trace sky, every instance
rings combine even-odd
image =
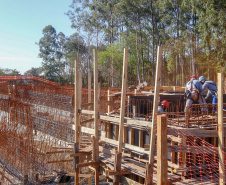
[[[22,74],[33,67],[41,67],[42,59],[38,58],[39,50],[39,46],[35,43],[39,42],[40,38],[43,36],[42,33],[43,28],[48,25],[52,25],[56,29],[57,33],[62,32],[68,37],[76,31],[71,28],[71,23],[69,18],[65,14],[70,8],[69,6],[73,0],[0,0],[0,68],[16,69]]]

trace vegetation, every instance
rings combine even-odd
[[[79,60],[81,69],[86,79],[88,71],[92,72],[92,49],[97,47],[101,84],[108,86],[118,86],[121,82],[121,76],[123,56],[123,48],[127,47],[129,51],[128,80],[129,85],[136,84],[146,81],[152,86],[154,83],[157,48],[159,45],[163,46],[163,65],[162,70],[163,78],[162,85],[171,85],[184,86],[189,77],[194,74],[197,76],[205,75],[207,79],[216,80],[216,73],[222,71],[226,74],[226,56],[225,52],[226,46],[226,23],[225,19],[226,15],[226,1],[222,0],[204,0],[200,1],[192,0],[97,0],[73,0],[71,7],[67,14],[71,21],[72,25],[76,33],[67,38],[62,32],[58,33],[50,24],[43,29],[43,35],[38,44],[40,48],[39,56],[43,61],[41,70],[39,70],[39,74],[51,80],[61,83],[73,83],[74,60]],[[38,71],[34,69],[34,74]]]
[[[5,68],[6,69],[0,68],[0,75],[20,75],[20,72],[19,71],[15,69],[11,69]]]

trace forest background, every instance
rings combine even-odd
[[[203,0],[199,1],[195,0],[73,0],[68,11],[66,13],[71,21],[71,27],[75,30],[74,34],[67,36],[61,32],[58,33],[52,25],[47,25],[42,31],[43,35],[37,43],[39,46],[39,56],[42,60],[42,66],[38,68],[34,67],[24,73],[27,75],[36,75],[65,85],[74,83],[74,66],[75,60],[79,61],[80,70],[83,74],[83,84],[86,85],[89,72],[93,73],[93,60],[92,51],[95,47],[98,51],[99,79],[102,86],[108,87],[121,86],[123,54],[123,48],[129,48],[128,81],[128,85],[136,85],[145,81],[150,85],[154,85],[156,59],[157,57],[157,46],[163,46],[163,52],[162,80],[161,85],[185,86],[191,75],[204,76],[208,79],[216,81],[217,72],[223,72],[226,76],[226,20],[226,1],[222,0]],[[19,75],[18,70],[0,69],[0,74],[7,75]]]

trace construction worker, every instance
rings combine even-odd
[[[185,111],[187,106],[192,105],[193,101],[197,101],[198,99],[199,104],[206,104],[206,102],[204,98],[202,96],[203,88],[201,83],[194,74],[193,76],[191,76],[190,80],[186,85],[185,91],[186,97],[187,98],[186,102]],[[207,108],[202,108],[202,111],[207,111]]]
[[[167,100],[163,100],[159,106],[158,107],[158,113],[162,113],[166,111],[167,108],[168,110],[169,106],[169,102]]]
[[[207,99],[212,95],[214,101],[214,98],[217,98],[217,88],[216,84],[212,81],[207,80],[204,76],[200,76],[199,78],[199,82],[200,81],[202,85],[203,91],[206,89],[208,89],[207,95],[206,95],[205,99]]]
[[[207,99],[212,96],[213,100],[212,98],[212,103],[217,103],[217,88],[216,84],[212,81],[207,80],[204,76],[200,76],[199,79],[200,83],[201,82],[203,88],[203,92],[206,89],[208,89],[207,95],[206,95],[205,99]],[[216,107],[214,107],[215,112],[216,111]]]

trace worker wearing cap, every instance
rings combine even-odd
[[[200,76],[199,78],[199,82],[200,81],[202,85],[203,91],[206,89],[208,89],[207,95],[206,95],[205,99],[208,99],[210,97],[214,98],[212,99],[212,103],[216,103],[218,102],[217,99],[217,88],[216,84],[212,81],[208,80],[203,76]],[[216,107],[214,107],[215,112],[216,111]]]
[[[187,98],[186,103],[185,109],[186,111],[186,107],[192,105],[193,101],[197,101],[198,99],[199,104],[206,104],[206,102],[204,98],[202,97],[203,89],[201,82],[199,81],[195,75],[191,76],[190,80],[186,85],[185,91],[186,97]],[[203,111],[207,111],[207,108],[202,108]]]
[[[169,106],[169,102],[167,100],[163,100],[159,106],[158,107],[158,113],[162,113],[166,111],[167,108],[168,110]]]
[[[207,99],[212,96],[213,98],[215,97],[216,99],[217,95],[217,88],[216,84],[212,81],[207,80],[204,76],[200,76],[199,78],[199,82],[200,81],[202,85],[203,91],[206,89],[208,89],[207,95],[206,95],[205,99]]]

